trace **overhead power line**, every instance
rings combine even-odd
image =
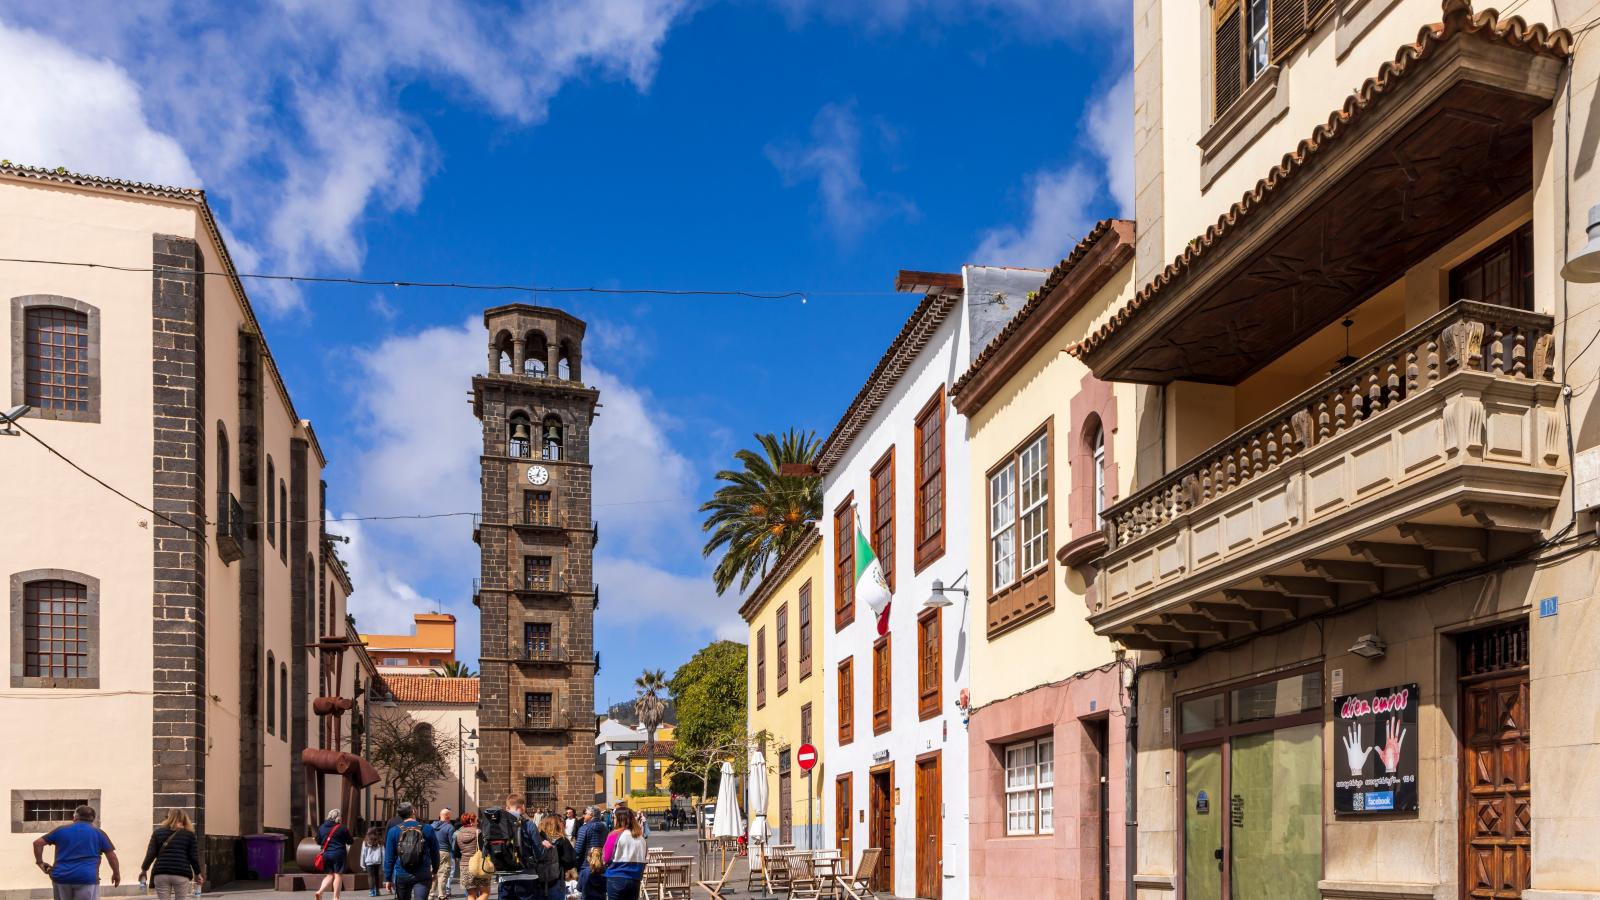
[[[210,277],[232,277],[261,281],[370,287],[410,288],[537,294],[690,297],[735,297],[767,301],[798,299],[803,303],[810,297],[904,296],[903,292],[882,290],[854,291],[817,291],[801,290],[763,291],[732,289],[629,288],[619,287],[535,285],[531,284],[443,281],[414,278],[373,278],[303,275],[279,273],[232,273],[207,271],[194,274]],[[94,269],[143,274],[156,272],[155,268],[86,261],[0,257],[0,262],[9,263]]]

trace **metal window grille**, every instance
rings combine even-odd
[[[89,618],[86,587],[80,584],[59,580],[28,582],[24,589],[24,608],[23,663],[25,677],[80,678],[89,677]]]
[[[88,411],[90,398],[88,345],[89,337],[87,315],[70,310],[52,307],[29,308],[25,315],[25,403],[41,409]]]
[[[77,805],[87,805],[87,798],[70,799],[25,800],[23,804],[23,822],[46,823],[71,821],[74,817]]]

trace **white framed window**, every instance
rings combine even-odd
[[[1248,0],[1248,15],[1247,56],[1248,72],[1247,83],[1254,81],[1269,64],[1269,0]]]
[[[1097,425],[1092,437],[1092,465],[1094,481],[1093,490],[1093,503],[1097,526],[1103,525],[1103,513],[1106,507],[1107,488],[1106,481],[1106,452],[1104,430]]]
[[[1009,745],[1004,748],[1006,820],[1007,835],[1053,834],[1053,737],[1045,737]]]
[[[1016,468],[1014,462],[1009,462],[989,477],[991,591],[998,591],[1016,581]]]
[[[1046,564],[1050,555],[1047,512],[1048,500],[1048,435],[1042,434],[1019,454],[1020,495],[1021,507],[1020,518],[1021,567],[1019,572],[1024,575]]]

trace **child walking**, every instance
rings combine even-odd
[[[378,897],[383,878],[383,867],[384,845],[383,835],[378,827],[374,826],[368,829],[362,846],[360,862],[369,877],[370,890],[368,895]]]

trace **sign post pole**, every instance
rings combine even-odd
[[[815,747],[808,743],[804,743],[798,749],[796,755],[796,762],[805,774],[807,779],[806,789],[807,797],[807,848],[817,850],[814,831],[814,804],[813,771],[817,761],[817,752]]]

